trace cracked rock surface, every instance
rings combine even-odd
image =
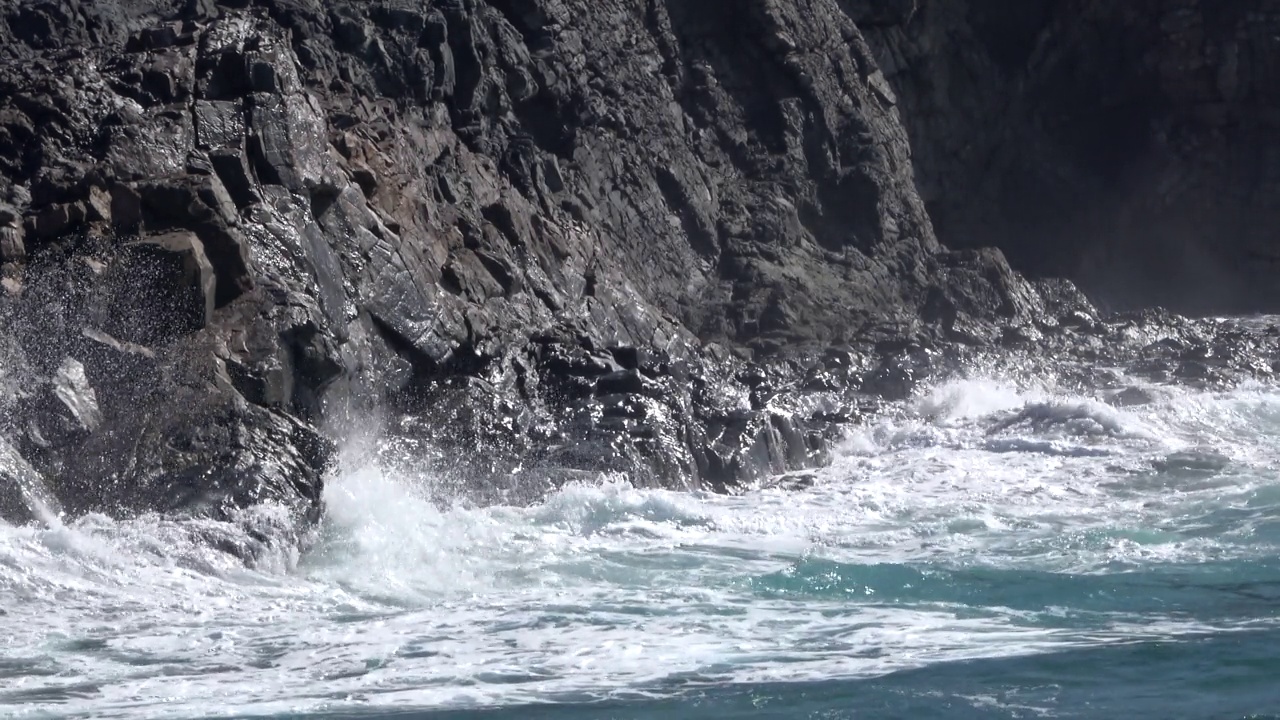
[[[885,73],[871,42],[917,17],[915,3],[861,4],[847,0],[685,2],[678,0],[238,0],[125,0],[113,3],[23,0],[0,10],[0,370],[21,381],[5,386],[3,435],[24,467],[42,475],[67,511],[195,513],[228,519],[248,504],[279,502],[301,532],[321,513],[322,479],[349,424],[377,410],[395,447],[439,471],[443,488],[485,501],[520,502],[584,473],[624,472],[636,483],[729,490],[771,475],[824,462],[843,426],[947,370],[995,357],[1111,359],[1155,376],[1211,382],[1270,375],[1274,328],[1196,323],[1160,313],[1102,317],[1068,281],[1026,281],[996,249],[949,250],[938,241],[918,190],[898,74]]]

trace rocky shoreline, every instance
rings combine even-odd
[[[450,483],[479,501],[523,502],[580,473],[626,472],[636,483],[729,490],[781,472],[822,464],[846,426],[933,377],[985,364],[1085,374],[1105,386],[1105,367],[1123,367],[1153,379],[1216,384],[1273,375],[1280,330],[1265,324],[1189,320],[1161,312],[1101,313],[1067,280],[1026,280],[994,249],[949,250],[939,242],[918,187],[939,188],[937,176],[919,178],[920,88],[880,69],[894,33],[918,33],[916,2],[885,16],[847,0],[678,3],[653,0],[227,1],[127,0],[119,3],[25,0],[4,8],[0,40],[0,514],[23,521],[13,490],[40,476],[67,513],[187,513],[225,519],[249,504],[281,503],[301,532],[322,513],[322,483],[346,424],[378,412],[404,448],[445,459]]]

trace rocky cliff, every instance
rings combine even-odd
[[[321,479],[350,423],[378,414],[398,448],[476,498],[521,501],[578,472],[625,471],[637,482],[731,488],[756,478],[825,461],[830,441],[880,397],[900,397],[938,368],[1009,346],[1102,357],[1135,349],[1168,361],[1150,371],[1175,374],[1215,332],[1164,316],[1104,322],[1068,283],[1024,281],[996,250],[949,250],[938,243],[918,186],[962,245],[994,241],[1021,259],[1027,247],[998,234],[1018,221],[993,202],[992,236],[956,208],[998,192],[951,151],[958,133],[981,126],[986,96],[949,108],[928,63],[983,45],[978,21],[914,8],[836,0],[438,0],[434,1],[206,0],[26,0],[5,5],[0,30],[0,234],[3,397],[9,476],[43,476],[68,512],[188,512],[229,519],[247,505],[272,501],[291,509],[287,527],[302,528],[321,511]],[[1208,363],[1252,367],[1253,355]]]
[[[1280,104],[1275,79],[1280,63],[1280,8],[1259,0],[1145,0],[1119,3],[1094,0],[915,0],[866,5],[883,8],[879,15],[861,11],[863,29],[895,93],[911,139],[921,192],[941,238],[953,247],[1000,246],[1016,268],[1036,276],[1069,276],[1100,303],[1123,308],[1163,305],[1192,314],[1243,313],[1280,310],[1275,233],[1280,192],[1280,146],[1275,142]]]

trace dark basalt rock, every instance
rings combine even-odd
[[[215,274],[200,239],[193,232],[174,232],[161,235],[146,236],[125,246],[118,281],[121,286],[112,299],[109,328],[115,337],[144,346],[162,342],[172,336],[193,333],[208,325],[215,309]]]
[[[42,476],[9,444],[0,438],[0,520],[15,524],[23,524],[46,521],[60,512],[57,501],[44,485]]]
[[[565,0],[339,1],[23,0],[0,11],[0,318],[4,366],[23,378],[1,427],[72,513],[164,511],[232,519],[244,505],[275,501],[289,510],[300,534],[321,512],[322,479],[339,439],[374,408],[386,416],[390,443],[441,470],[442,488],[486,501],[528,501],[552,484],[602,470],[625,473],[636,483],[731,489],[825,461],[841,427],[955,369],[1005,357],[1015,347],[1027,373],[1066,361],[1127,363],[1146,373],[1206,382],[1270,374],[1276,333],[1190,323],[1171,316],[1112,317],[1099,314],[1069,282],[1027,282],[997,250],[946,250],[937,240],[912,167],[941,168],[913,155],[901,111],[922,102],[906,68],[876,63],[900,32],[937,19],[930,2]]]
[[[45,450],[55,449],[76,443],[100,429],[103,419],[95,391],[88,381],[84,365],[73,358],[67,357],[58,367],[50,381],[30,396],[30,404],[22,414],[28,418],[27,435],[30,444]]]

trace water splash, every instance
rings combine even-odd
[[[983,661],[1010,672],[1005,657],[1051,658],[1088,649],[1267,630],[1280,589],[1280,397],[1260,386],[1225,392],[1168,391],[1147,406],[1114,408],[1099,398],[972,378],[945,385],[876,419],[853,435],[834,464],[801,491],[769,487],[734,497],[638,489],[611,477],[565,486],[530,507],[477,507],[448,497],[430,471],[369,441],[354,445],[327,490],[328,514],[307,552],[249,570],[218,548],[254,522],[270,528],[270,508],[238,525],[143,518],[123,523],[95,516],[56,527],[0,528],[0,638],[10,654],[0,668],[0,707],[46,716],[186,717],[223,713],[280,715],[387,712],[399,708],[447,708],[684,697],[692,689],[878,678]]]
[[[63,512],[59,502],[42,478],[10,445],[0,439],[0,518],[9,518],[19,522],[30,519],[48,526],[60,525]]]

